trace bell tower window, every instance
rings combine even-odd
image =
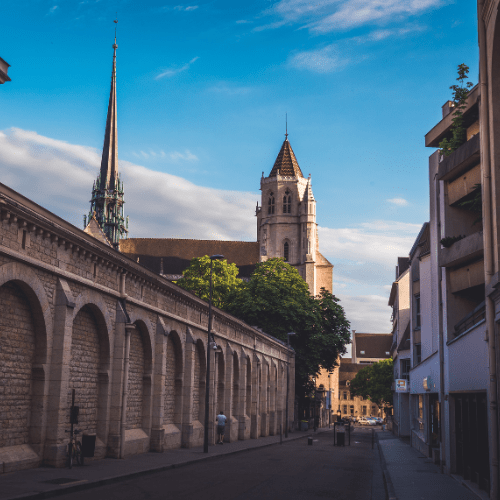
[[[284,196],[283,197],[283,212],[284,214],[289,213],[291,213],[291,197],[290,193],[287,188]]]
[[[285,262],[289,262],[289,244],[290,243],[286,242],[284,244],[284,258]]]
[[[268,214],[274,214],[275,212],[275,201],[274,194],[272,191],[269,195],[268,204]]]

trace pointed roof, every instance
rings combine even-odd
[[[278,175],[285,176],[304,177],[299,166],[296,158],[291,146],[287,138],[286,138],[277,157],[272,170],[268,177],[274,177]]]
[[[102,229],[97,220],[94,213],[91,218],[84,231],[86,233],[105,244],[112,247],[113,246]]]
[[[100,172],[101,184],[101,189],[105,187],[111,189],[113,189],[118,170],[118,149],[117,126],[117,110],[116,87],[116,52],[117,46],[115,37],[113,47],[114,51],[113,58],[111,85],[104,141]]]
[[[307,182],[306,189],[304,195],[304,201],[315,201],[314,195],[313,195],[311,182],[310,175]]]

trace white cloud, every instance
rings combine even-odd
[[[260,29],[276,28],[284,25],[299,24],[315,33],[323,33],[354,28],[359,26],[401,21],[434,8],[438,8],[445,4],[447,0],[312,0],[281,0],[263,13],[276,16],[279,20],[260,27]]]
[[[288,61],[289,65],[298,69],[305,69],[319,73],[330,73],[344,69],[350,61],[341,54],[336,43],[323,48],[309,51],[304,51],[291,55]]]
[[[59,6],[55,5],[54,6],[50,8],[47,15],[49,15],[54,14],[57,9],[59,8],[57,7]]]
[[[199,160],[197,156],[190,151],[189,149],[185,149],[184,152],[175,151],[171,151],[167,153],[163,150],[157,152],[150,149],[149,152],[142,151],[142,150],[138,153],[134,151],[132,154],[137,158],[142,160],[151,158],[155,159],[160,158],[166,159],[166,162],[171,162],[176,163],[180,161],[186,161],[191,162]]]
[[[387,199],[386,201],[395,205],[400,206],[408,206],[409,204],[409,202],[403,198],[394,198],[392,199]]]
[[[198,5],[190,6],[183,6],[180,5],[176,6],[172,9],[179,11],[192,11],[198,9],[199,6]]]
[[[194,184],[181,177],[156,171],[125,161],[120,161],[120,170],[125,189],[126,214],[130,216],[131,237],[160,237],[239,240],[252,241],[255,237],[255,202],[260,198],[258,193],[208,188]],[[407,255],[420,229],[420,225],[391,221],[376,220],[344,228],[319,228],[320,251],[334,264],[334,293],[339,296],[354,330],[371,332],[389,332],[390,311],[387,306],[389,287],[392,281],[397,257]],[[101,153],[96,149],[49,138],[30,131],[14,128],[0,131],[0,177],[5,184],[81,228],[84,214],[88,213],[90,192],[99,170]],[[195,161],[195,156],[188,150],[182,152],[164,152],[153,151],[159,157],[181,161]],[[150,156],[152,152],[141,151],[141,155]]]
[[[255,205],[258,193],[229,191],[198,186],[178,176],[155,171],[124,161],[120,161],[121,176],[125,186],[126,212],[130,217],[131,237],[173,237],[186,238],[251,240],[255,238]],[[88,213],[91,188],[99,170],[101,154],[95,149],[48,138],[34,132],[14,128],[0,132],[0,177],[5,184],[81,228],[83,214]],[[177,154],[176,159],[192,160],[193,155],[188,151]]]
[[[194,57],[194,58],[189,61],[189,62],[178,68],[172,68],[165,70],[155,77],[156,80],[166,77],[171,77],[176,75],[189,69],[192,64],[200,58],[198,57]]]
[[[253,90],[252,87],[246,86],[235,86],[228,83],[222,81],[211,87],[207,89],[209,92],[221,94],[225,94],[230,96],[243,95],[249,94]]]
[[[351,324],[351,328],[361,333],[391,333],[392,327],[390,320],[391,314],[391,310],[388,306],[388,296],[378,295],[364,295],[352,296],[340,294],[335,294],[340,300],[340,304],[344,308],[347,318]]]

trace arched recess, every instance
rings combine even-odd
[[[49,360],[49,347],[52,343],[52,319],[50,307],[43,284],[33,270],[21,263],[9,263],[0,267],[0,380],[8,381],[9,390],[0,392],[0,448],[32,444],[37,454],[45,437],[46,364]],[[8,462],[8,456],[0,459]]]
[[[96,452],[97,456],[104,455],[107,429],[107,416],[109,383],[110,349],[109,332],[105,317],[106,313],[105,305],[102,310],[94,301],[82,305],[84,296],[80,295],[75,307],[72,332],[67,401],[66,406],[71,407],[72,389],[75,389],[75,404],[80,407],[78,428],[89,434],[97,434],[98,441]]]
[[[239,361],[237,353],[233,351],[232,361],[233,365],[232,374],[232,387],[231,410],[231,416],[238,418],[240,411],[239,403],[240,399],[239,386]]]
[[[128,381],[128,391],[126,421],[125,429],[128,431],[135,429],[141,429],[149,436],[151,417],[152,377],[152,358],[151,337],[145,322],[142,320],[136,320],[133,324],[137,327],[131,331],[130,338],[129,372]]]
[[[287,239],[284,239],[282,243],[282,256],[286,263],[287,262],[291,262],[292,260],[292,250],[293,250],[291,241]]]
[[[246,416],[250,418],[251,414],[252,396],[252,361],[250,356],[247,357],[246,381],[246,387],[245,408],[245,412]]]
[[[271,412],[277,411],[277,392],[278,386],[277,373],[277,369],[275,361],[271,361],[270,380],[269,386],[270,388],[270,395],[269,408]]]
[[[183,353],[181,340],[179,334],[174,330],[169,333],[167,338],[166,361],[165,392],[164,415],[164,425],[174,424],[178,426],[182,425],[182,399],[183,369]]]
[[[220,352],[216,352],[216,390],[215,409],[218,414],[221,410],[227,415],[229,415],[228,409],[224,408],[224,403],[225,375],[224,352],[222,351]]]
[[[205,402],[205,387],[206,359],[205,348],[202,340],[197,340],[195,350],[195,356],[192,399],[193,403],[192,408],[192,416],[193,422],[196,421],[203,423],[204,422]]]

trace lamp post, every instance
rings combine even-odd
[[[331,405],[332,401],[331,394],[331,372],[329,372],[328,375],[329,390],[328,393],[328,415],[329,427],[330,429],[331,419]]]
[[[316,377],[313,377],[314,387],[313,407],[313,430],[315,433],[317,428],[316,421],[316,412],[317,414],[316,407]]]
[[[210,352],[212,340],[212,335],[211,331],[212,325],[212,286],[213,264],[213,260],[219,260],[225,257],[222,255],[212,255],[210,258],[210,277],[209,300],[209,307],[208,330],[207,350],[206,373],[205,409],[204,434],[204,453],[208,453],[209,416],[209,402],[210,380]]]
[[[288,359],[287,366],[287,375],[286,396],[285,421],[285,438],[289,437],[288,436],[289,416],[289,361]],[[294,332],[288,332],[287,335],[287,345],[290,349],[290,336],[292,335],[296,335],[296,333]]]

